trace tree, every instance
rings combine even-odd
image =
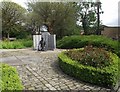
[[[97,17],[97,12],[98,14],[97,9],[97,3],[95,2],[83,2],[78,4],[79,8],[79,13],[78,11],[79,18],[78,18],[82,25],[84,32],[84,34],[96,33],[95,32],[97,29],[97,27],[96,23],[98,22]],[[95,29],[94,32],[91,32],[90,32],[92,28],[93,31],[93,27]],[[101,10],[101,6],[100,4],[100,8]]]
[[[36,26],[38,30],[38,27],[44,24],[48,26],[48,31],[52,34],[57,34],[57,35],[60,39],[63,36],[72,34],[73,29],[76,27],[77,14],[76,7],[73,6],[73,3],[68,2],[64,3],[60,2],[53,2],[55,3],[51,2],[29,2],[28,5],[29,8],[28,9],[30,10],[29,15],[32,16],[30,20],[31,20],[32,23],[30,24],[34,26],[34,27]]]
[[[0,39],[2,39],[2,13],[0,8]],[[1,2],[0,5],[1,7]]]
[[[13,2],[3,2],[5,1],[1,2],[2,4],[1,8],[0,8],[2,12],[2,32],[3,36],[6,36],[6,34],[9,39],[9,36],[10,32],[16,31],[20,31],[18,30],[21,29],[22,25],[24,22],[24,18],[23,17],[25,13],[25,9],[19,5]]]

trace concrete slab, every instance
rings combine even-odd
[[[6,57],[0,58],[1,62],[10,61],[14,61],[18,59],[14,56],[8,56],[10,57]]]

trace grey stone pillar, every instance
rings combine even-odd
[[[50,35],[48,38],[48,48],[49,50],[53,50],[56,49],[56,35]]]
[[[33,35],[33,49],[38,50],[39,41],[41,40],[41,35]]]

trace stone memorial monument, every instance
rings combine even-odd
[[[56,35],[51,35],[48,31],[48,30],[47,26],[43,25],[40,27],[40,35],[33,35],[33,41],[34,49],[37,50],[45,51],[48,50],[54,50],[56,47]]]

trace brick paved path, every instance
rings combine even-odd
[[[22,50],[8,51],[10,50],[5,51],[1,51],[2,55],[1,54],[0,59],[4,62],[9,64],[12,65],[17,68],[18,71],[23,84],[25,90],[77,90],[90,90],[90,92],[94,92],[92,91],[99,92],[107,92],[111,90],[106,88],[100,87],[86,83],[82,82],[71,77],[70,77],[62,72],[59,68],[57,58],[58,53],[62,52],[60,50],[50,51],[42,52],[34,51],[30,49],[24,49],[26,50]]]

